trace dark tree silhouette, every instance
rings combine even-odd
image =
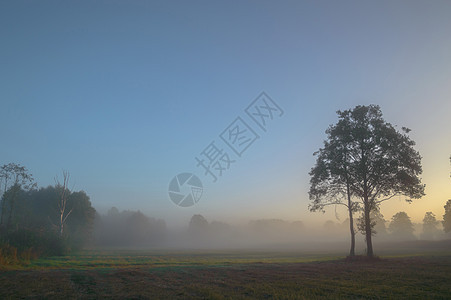
[[[398,212],[392,217],[392,221],[389,225],[389,229],[392,235],[397,239],[414,239],[414,233],[413,235],[414,230],[413,225],[411,221],[409,216],[404,212]]]
[[[202,233],[206,231],[209,225],[208,221],[201,215],[199,214],[195,214],[197,215],[193,215],[189,223],[189,230],[192,232],[199,233],[197,232],[202,232]]]
[[[354,207],[350,198],[359,199],[362,205],[364,222],[365,236],[368,256],[373,256],[372,234],[373,228],[370,214],[372,210],[377,210],[382,202],[390,199],[397,195],[403,195],[407,197],[406,201],[410,202],[414,199],[421,198],[424,194],[424,187],[419,176],[422,172],[420,154],[412,147],[416,144],[408,136],[409,129],[403,127],[402,132],[398,132],[392,125],[384,120],[379,106],[375,105],[357,106],[353,110],[337,111],[339,119],[336,125],[331,125],[326,132],[329,138],[324,142],[324,147],[314,154],[318,155],[315,167],[311,171],[311,185],[310,196],[313,201],[312,206],[320,206],[331,202],[331,196],[339,195],[338,199],[343,199],[343,195],[347,195],[350,206],[349,211],[351,216]],[[337,204],[345,202],[337,199]]]
[[[451,232],[451,199],[449,200],[448,200],[444,207],[445,210],[445,214],[443,216],[443,222],[442,222],[444,230],[446,233]]]
[[[68,200],[70,204],[72,212],[70,218],[67,219],[64,229],[68,236],[71,242],[73,248],[79,249],[85,245],[91,239],[91,235],[94,229],[94,222],[96,211],[92,206],[89,196],[83,191],[76,192],[72,192],[69,196]]]
[[[324,212],[324,207],[332,205],[342,205],[347,208],[349,217],[349,224],[351,239],[350,256],[355,256],[355,234],[353,213],[358,210],[358,203],[351,201],[352,197],[351,186],[356,184],[352,182],[353,178],[350,176],[349,167],[349,150],[347,146],[350,141],[350,135],[338,134],[334,132],[332,125],[326,132],[328,135],[328,140],[324,142],[324,147],[313,154],[318,156],[316,163],[309,173],[311,177],[310,182],[309,198],[312,202],[309,206],[310,211],[320,211]]]
[[[386,223],[387,222],[381,212],[377,209],[370,211],[370,214],[372,234],[373,235],[380,234],[385,235],[387,234]],[[358,219],[357,223],[357,227],[362,234],[366,234],[365,220],[363,212],[362,214]]]
[[[68,194],[68,204],[73,210],[64,227],[64,237],[60,233],[60,227],[57,225],[60,219],[57,209],[60,198],[58,189],[54,186],[50,186],[46,188],[34,189],[27,191],[20,189],[17,193],[17,199],[11,223],[10,231],[2,233],[0,241],[0,249],[2,241],[16,248],[18,252],[28,251],[37,257],[43,255],[61,255],[66,254],[72,249],[81,249],[89,240],[93,229],[93,225],[95,210],[92,206],[88,196],[85,192],[81,191]],[[5,198],[9,199],[9,193],[16,192],[9,188]]]
[[[63,236],[61,234],[61,213],[59,208],[61,204],[61,200],[62,186],[55,185],[37,190],[30,193],[30,204],[32,207],[32,214],[29,220],[30,224],[29,226],[41,231],[43,230],[51,232],[67,243],[70,247],[75,249],[83,247],[90,239],[92,235],[95,215],[95,210],[91,203],[90,198],[84,191],[71,192],[67,189],[65,196],[67,198],[66,207],[70,207],[71,213],[69,218],[64,221]]]
[[[9,163],[0,167],[0,190],[3,190],[1,197],[0,230],[5,226],[6,232],[10,228],[14,211],[21,190],[30,190],[36,186],[33,177],[29,172],[26,167],[13,163]]]
[[[439,223],[436,219],[436,217],[434,213],[430,212],[426,212],[424,217],[423,220],[423,227],[422,238],[427,239],[432,239],[435,237],[438,232],[438,230],[437,226]]]

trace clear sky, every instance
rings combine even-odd
[[[105,1],[0,1],[0,164],[15,162],[26,166],[35,177],[39,186],[54,184],[54,177],[68,169],[75,190],[85,190],[98,210],[103,213],[111,206],[142,211],[152,216],[166,219],[169,224],[186,224],[192,215],[199,213],[211,219],[233,222],[259,218],[278,218],[311,222],[335,219],[334,209],[325,214],[308,212],[309,171],[315,162],[312,153],[322,146],[326,128],[337,120],[335,110],[351,108],[359,104],[377,104],[381,106],[385,119],[395,125],[409,127],[423,159],[423,175],[427,196],[409,205],[399,198],[383,204],[382,211],[387,220],[399,210],[405,211],[416,221],[420,221],[426,211],[432,211],[441,219],[445,202],[451,198],[450,162],[451,144],[451,1]],[[239,116],[260,136],[223,174],[215,183],[194,160],[213,141],[231,154],[219,135]],[[176,174],[193,171],[202,181],[205,190],[200,201],[192,207],[182,208],[171,202],[167,192],[170,181]],[[263,90],[285,111],[281,117],[274,117],[265,133],[245,114],[245,109]],[[345,219],[345,212],[338,210],[341,220]]]

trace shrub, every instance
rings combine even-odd
[[[41,256],[55,256],[64,255],[70,252],[70,248],[68,245],[68,241],[64,237],[60,237],[57,233],[51,232],[45,232],[34,230],[24,229],[20,229],[10,233],[4,238],[5,243],[11,247],[14,247],[19,255],[18,256],[23,259],[28,260],[37,258]]]
[[[17,255],[17,248],[13,247],[6,243],[2,243],[1,245],[0,243],[0,265],[4,266],[17,264],[19,261]]]

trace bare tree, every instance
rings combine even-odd
[[[68,205],[68,199],[71,193],[71,191],[68,187],[70,176],[69,172],[63,170],[63,180],[62,185],[57,178],[55,179],[56,183],[56,187],[58,195],[58,205],[59,223],[58,228],[59,226],[60,235],[62,236],[64,232],[64,226],[68,217],[72,212],[73,208],[68,211],[67,203]]]

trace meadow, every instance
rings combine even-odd
[[[44,258],[0,270],[0,299],[60,299],[64,298],[93,299],[103,298],[118,299],[168,299],[172,298],[191,299],[360,299],[444,299],[451,298],[451,251],[449,242],[438,247],[433,246],[412,248],[407,252],[401,247],[387,248],[382,256],[370,262],[364,258],[348,261],[343,253],[287,251],[237,250],[220,251],[216,250],[87,250],[68,256]]]

